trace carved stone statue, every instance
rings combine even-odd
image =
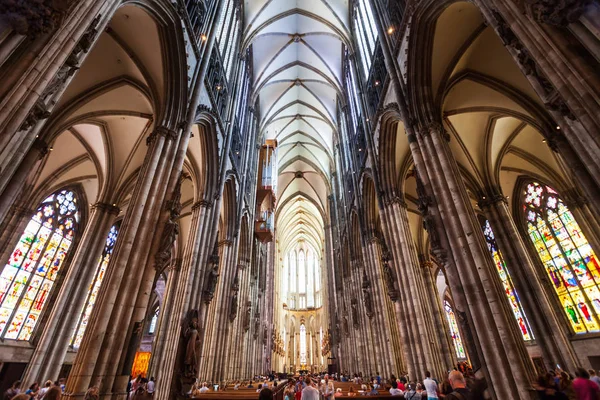
[[[251,312],[251,303],[252,302],[248,301],[246,303],[246,308],[244,320],[244,326],[243,324],[244,331],[248,331],[250,326]]]
[[[198,372],[198,363],[201,347],[201,343],[198,328],[198,320],[197,311],[193,310],[190,314],[189,323],[184,333],[186,341],[184,364],[184,376],[190,378],[196,377]]]
[[[204,293],[205,297],[205,302],[209,303],[212,299],[214,295],[216,288],[218,280],[219,275],[218,264],[212,267],[208,274],[206,281]]]
[[[388,295],[392,301],[396,301],[398,297],[398,293],[396,289],[394,284],[396,280],[393,271],[389,265],[388,261],[384,261],[383,266],[384,279],[388,294]]]
[[[357,329],[359,328],[359,324],[358,307],[358,303],[355,297],[351,301],[351,309],[353,324],[354,328]]]
[[[230,308],[229,319],[232,323],[235,319],[237,314],[238,304],[238,293],[239,292],[235,291],[234,292]]]
[[[347,337],[350,335],[348,322],[348,318],[345,314],[343,317],[342,324],[343,322],[343,329],[344,335],[348,336]]]

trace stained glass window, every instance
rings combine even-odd
[[[306,328],[304,324],[301,324],[300,329],[300,364],[302,365],[306,365],[307,361],[307,339]]]
[[[554,189],[536,182],[528,184],[524,193],[523,212],[526,219],[528,232],[548,275],[567,317],[575,333],[599,332],[600,328],[599,322],[600,316],[600,268],[597,257],[573,215]]]
[[[318,308],[322,306],[321,295],[320,291],[321,287],[321,268],[317,258],[315,250],[313,246],[307,246],[306,242],[298,242],[296,246],[288,251],[285,256],[283,269],[285,273],[284,278],[290,280],[282,282],[281,286],[283,293],[280,295],[284,302],[290,310],[300,310]],[[289,273],[285,272],[289,267]]]
[[[71,246],[79,218],[78,200],[73,192],[68,190],[62,190],[53,194],[42,202],[26,227],[10,257],[0,275],[0,338],[22,340],[29,340],[42,312],[58,274]]]
[[[87,297],[80,315],[76,330],[72,339],[71,344],[74,348],[78,348],[81,344],[85,330],[89,321],[90,316],[98,296],[102,282],[104,278],[108,264],[114,248],[121,222],[121,220],[112,226],[106,240],[103,252],[98,261],[94,278],[89,288]]]
[[[157,307],[154,313],[150,322],[148,333],[151,335],[152,335],[155,333],[157,325],[159,314],[160,309],[161,308]]]
[[[485,238],[490,252],[494,261],[499,276],[503,286],[504,291],[519,327],[524,340],[527,341],[534,339],[531,329],[520,300],[502,255],[499,249],[495,238],[494,233],[488,220],[484,218],[480,219]]]
[[[452,307],[448,301],[444,300],[444,308],[449,325],[452,339],[456,352],[457,357],[459,360],[463,360],[467,359],[466,354],[460,334],[454,311]]]
[[[376,42],[378,38],[378,33],[374,16],[370,5],[367,0],[359,0],[356,5],[354,16],[354,26],[355,36],[358,42],[358,46],[362,63],[363,71],[367,77],[368,77],[375,49]]]

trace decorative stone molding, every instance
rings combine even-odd
[[[159,135],[163,137],[167,140],[175,140],[177,137],[177,131],[171,129],[164,126],[158,126],[147,139],[147,145],[150,145],[155,142]]]
[[[551,111],[557,112],[568,119],[575,120],[575,116],[562,98],[537,64],[529,52],[522,44],[503,17],[497,10],[493,10],[493,14],[496,31],[506,47],[512,48],[517,54],[517,60],[524,74],[531,77],[539,86],[543,93],[544,106]],[[536,3],[540,6],[553,7],[557,7],[557,3],[582,3],[581,1],[569,0],[523,0],[530,3]]]
[[[9,24],[11,28],[21,35],[25,35],[31,38],[35,38],[43,34],[48,33],[57,28],[64,18],[74,0],[54,0],[52,1],[3,1],[2,19]]]
[[[27,115],[25,119],[19,128],[19,131],[26,131],[30,129],[36,125],[39,121],[47,119],[51,114],[41,96],[35,103],[32,108]]]
[[[563,198],[567,204],[570,209],[575,209],[580,208],[586,205],[588,201],[585,197],[580,194],[579,190],[573,187],[572,188],[562,191]]]
[[[205,200],[201,200],[196,202],[192,205],[192,211],[195,211],[202,207],[208,209],[210,209],[212,206],[212,202]]]
[[[539,22],[557,26],[565,26],[578,20],[589,5],[593,3],[593,0],[524,0],[526,11],[534,19]]]
[[[493,190],[487,192],[491,194],[482,195],[478,202],[479,207],[483,210],[501,202],[507,202],[506,198],[500,192]]]
[[[115,204],[111,204],[100,202],[96,202],[92,207],[93,209],[97,209],[108,212],[110,214],[114,215],[118,215],[120,211],[120,208]]]
[[[43,140],[39,138],[36,138],[32,144],[31,149],[31,150],[38,151],[39,153],[39,159],[43,159],[48,153],[49,151],[49,147],[47,143]]]

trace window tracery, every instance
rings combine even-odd
[[[71,341],[71,346],[78,349],[81,344],[90,316],[97,299],[106,271],[108,265],[113,252],[119,230],[120,229],[121,221],[117,221],[111,228],[107,237],[102,255],[100,257],[93,280],[91,284],[80,316],[77,325],[74,335]]]
[[[449,325],[451,337],[454,345],[457,357],[460,360],[466,360],[466,354],[460,334],[455,314],[453,308],[447,300],[444,300],[444,308],[447,319]]]
[[[570,210],[554,189],[536,182],[531,182],[525,187],[522,209],[529,236],[545,269],[567,317],[575,333],[600,332],[600,266],[596,255]]]
[[[42,202],[26,227],[4,268],[0,276],[0,338],[22,340],[29,340],[45,306],[52,288],[56,281],[58,274],[71,247],[80,217],[78,198],[72,190],[58,190]]]

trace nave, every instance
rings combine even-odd
[[[467,386],[475,399],[532,399],[556,391],[580,400],[579,387],[595,390],[592,371],[600,370],[600,136],[600,6],[596,0],[547,1],[543,0],[66,0],[58,2],[9,2],[0,11],[0,388],[6,399],[31,389],[38,400],[44,397],[124,400],[134,396],[162,400],[191,397],[256,398],[265,379],[277,398],[303,396],[297,381],[312,378],[308,396],[329,396],[329,378],[345,397],[350,389],[388,397],[395,382],[405,392],[425,384],[428,371],[442,396]]]

